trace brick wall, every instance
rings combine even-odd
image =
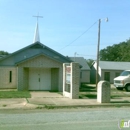
[[[15,67],[0,67],[0,90],[2,88],[6,88],[4,89],[9,88],[17,88],[17,68]],[[10,72],[11,70],[11,74],[10,76]]]
[[[80,72],[79,63],[74,63],[74,62],[70,64],[64,63],[63,66],[63,95],[66,97],[68,97],[72,99],[78,99],[79,97],[79,93],[80,79]],[[70,87],[67,87],[68,84],[66,84],[66,67],[69,66],[71,67],[70,78]]]
[[[71,63],[71,65],[72,71],[71,69],[72,73],[71,71],[72,74],[71,85],[72,99],[78,99],[79,97],[79,92],[80,78],[80,74],[79,63]]]

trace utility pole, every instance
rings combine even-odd
[[[99,19],[98,24],[98,39],[97,52],[97,65],[96,70],[97,68],[96,73],[96,87],[97,89],[97,85],[99,80],[98,70],[99,72],[99,54],[100,40],[100,29],[101,19]]]
[[[96,70],[97,68],[96,73],[96,89],[98,84],[99,78],[99,73],[98,75],[99,67],[99,54],[100,40],[100,30],[101,20],[103,19],[99,19],[98,22],[98,38],[97,51],[97,63]],[[105,18],[105,21],[108,22],[108,18]]]
[[[75,52],[74,55],[74,60],[76,63],[76,58],[77,52]]]

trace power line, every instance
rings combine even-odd
[[[65,48],[76,41],[77,40],[83,35],[87,32],[89,31],[89,29],[93,27],[97,22],[98,21],[95,22],[85,31],[74,40],[70,43],[59,50],[59,51]]]

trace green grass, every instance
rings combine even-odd
[[[30,92],[28,91],[0,91],[0,98],[30,98],[31,96]]]
[[[94,84],[82,84],[80,87],[79,98],[82,99],[87,99],[85,98],[90,99],[97,99],[97,92],[96,85]],[[111,90],[111,98],[113,99],[117,99],[115,98],[121,99],[123,97],[130,97],[130,92],[126,92],[125,90],[121,91],[117,90],[117,89],[112,87]]]

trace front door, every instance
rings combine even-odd
[[[46,68],[42,69],[44,68],[30,68],[29,71],[29,90],[51,90],[51,69]]]

